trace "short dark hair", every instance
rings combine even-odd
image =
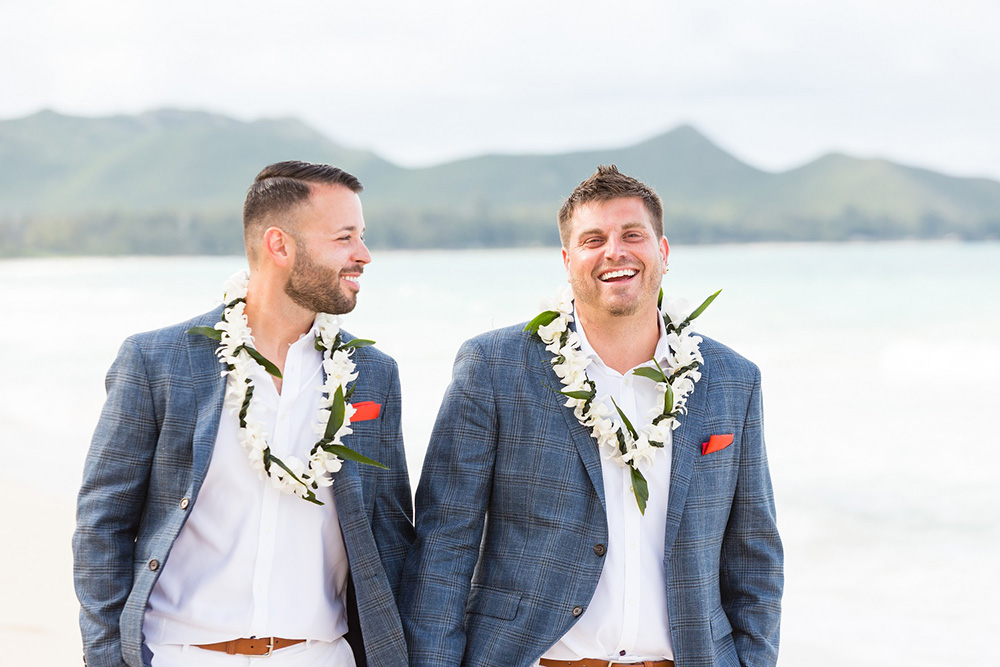
[[[256,244],[251,242],[253,235],[276,223],[275,217],[286,213],[308,200],[311,193],[310,184],[341,185],[358,194],[364,189],[358,178],[340,168],[325,164],[316,164],[300,161],[282,161],[267,166],[257,174],[253,183],[248,190],[243,209],[243,219],[245,243],[248,259],[256,252]],[[293,220],[286,218],[279,225],[294,236]]]
[[[602,202],[625,197],[636,197],[642,200],[649,214],[653,229],[659,239],[663,237],[663,209],[661,199],[652,188],[632,177],[623,174],[613,165],[599,165],[596,172],[577,186],[561,207],[558,214],[558,224],[561,241],[564,247],[568,244],[571,228],[571,220],[577,207],[592,202]]]

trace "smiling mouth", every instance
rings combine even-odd
[[[606,272],[600,275],[599,278],[602,282],[615,282],[629,279],[639,272],[635,269],[628,268],[624,269],[619,269]]]
[[[360,276],[356,275],[342,275],[341,278],[346,281],[356,286],[360,286]]]

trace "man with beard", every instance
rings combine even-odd
[[[400,428],[400,388],[395,361],[340,329],[337,316],[354,309],[364,267],[372,260],[365,245],[359,180],[338,167],[284,161],[264,168],[250,187],[244,207],[244,231],[249,270],[233,277],[225,286],[222,307],[178,325],[128,338],[107,376],[108,396],[86,462],[73,543],[85,661],[90,666],[248,665],[263,655],[273,665],[406,665],[406,650],[395,601],[403,560],[412,538],[411,501]]]
[[[529,667],[601,667],[629,665],[652,667],[766,666],[776,664],[782,581],[782,556],[763,438],[758,367],[720,343],[691,334],[688,325],[700,312],[660,297],[669,248],[663,233],[662,201],[650,187],[605,165],[574,190],[558,214],[562,256],[571,290],[530,323],[486,333],[467,342],[459,352],[425,459],[416,499],[416,537],[404,570],[400,606],[412,667]]]

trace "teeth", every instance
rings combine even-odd
[[[630,277],[636,274],[638,272],[633,269],[623,269],[621,270],[613,271],[602,275],[600,280],[606,281],[614,278],[621,277]]]
[[[359,283],[359,278],[355,276],[343,276],[343,279],[351,282],[357,284]]]

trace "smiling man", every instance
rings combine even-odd
[[[764,447],[759,371],[754,365],[718,342],[691,334],[687,324],[699,314],[659,300],[669,249],[663,234],[662,204],[651,188],[604,165],[572,193],[559,212],[562,255],[571,290],[554,307],[528,324],[494,331],[468,341],[460,350],[427,452],[416,499],[417,536],[406,563],[399,605],[413,666],[548,667],[774,665],[777,659],[783,559]]]
[[[89,666],[186,667],[261,664],[296,666],[406,665],[406,650],[395,600],[401,569],[412,535],[410,492],[400,429],[400,388],[395,361],[339,328],[338,315],[354,310],[364,267],[370,262],[357,178],[333,166],[284,161],[264,168],[249,189],[244,206],[244,231],[249,270],[232,277],[223,290],[223,306],[187,322],[127,339],[107,377],[108,396],[86,461],[73,545],[85,661]]]

